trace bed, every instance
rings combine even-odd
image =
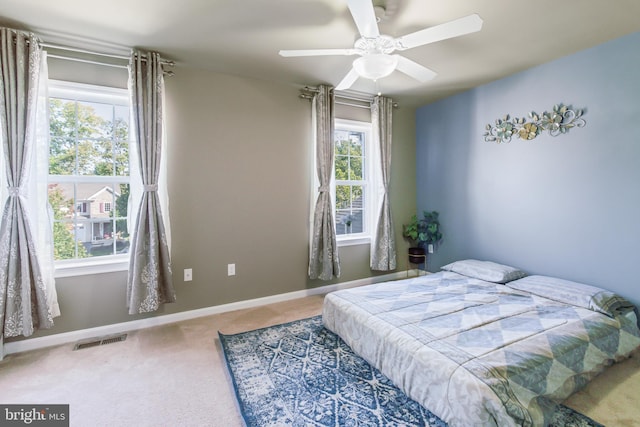
[[[382,372],[409,396],[453,426],[546,426],[557,404],[584,386],[606,367],[629,356],[640,347],[637,311],[626,299],[602,289],[547,276],[528,276],[515,268],[485,261],[463,260],[445,266],[441,272],[419,277],[337,291],[326,296],[323,308],[324,326],[339,335],[353,350]]]

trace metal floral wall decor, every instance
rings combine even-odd
[[[506,143],[510,142],[512,137],[515,136],[524,140],[532,140],[544,131],[548,131],[551,136],[555,136],[566,133],[572,128],[585,126],[586,122],[582,117],[584,111],[580,109],[575,110],[568,106],[560,104],[554,106],[551,112],[546,111],[541,114],[534,112],[529,113],[529,118],[517,118],[511,119],[508,114],[501,119],[495,120],[495,125],[487,124],[484,136],[484,140],[489,142]]]

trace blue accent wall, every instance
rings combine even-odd
[[[640,304],[640,34],[635,33],[528,70],[420,108],[416,111],[417,161],[417,210],[439,210],[444,239],[429,263],[429,270],[435,271],[448,262],[466,258],[484,259],[517,266],[532,274],[552,275],[610,289]],[[543,134],[529,142],[514,138],[507,145],[483,141],[485,126],[508,113],[513,117],[526,117],[531,110],[541,113],[559,103],[585,109],[586,126],[556,137]],[[524,45],[522,51],[511,53],[527,55]]]

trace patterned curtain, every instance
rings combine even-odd
[[[0,226],[0,332],[0,337],[29,336],[37,329],[53,327],[52,313],[48,299],[47,276],[38,257],[38,250],[29,207],[31,194],[27,191],[36,141],[36,114],[38,99],[42,49],[37,38],[32,34],[0,27],[0,142],[4,151],[4,166],[8,196],[5,203]]]
[[[127,285],[127,305],[130,314],[150,312],[158,310],[162,304],[176,301],[171,272],[169,238],[165,228],[158,189],[158,185],[161,163],[164,123],[163,109],[164,83],[162,60],[158,52],[132,52],[129,68],[134,126],[143,191],[139,205],[130,250],[130,261]]]
[[[380,186],[382,194],[376,229],[375,237],[371,244],[370,257],[370,268],[374,270],[387,271],[396,269],[396,258],[395,237],[389,195],[389,190],[391,167],[392,145],[392,117],[393,101],[389,98],[378,96],[372,101],[372,119],[374,144],[379,150],[378,154],[381,175]]]
[[[318,195],[314,211],[313,224],[310,248],[309,277],[313,279],[329,280],[340,275],[340,269],[330,189],[330,185],[333,173],[334,151],[333,145],[334,123],[334,101],[333,88],[321,84],[313,99],[313,112],[315,135],[316,170],[319,183]]]

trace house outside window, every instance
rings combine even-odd
[[[334,136],[334,179],[332,189],[334,199],[336,238],[340,245],[357,244],[366,243],[370,241],[373,225],[372,214],[374,203],[374,194],[372,181],[371,154],[371,123],[339,119],[335,119]]]
[[[49,107],[50,139],[48,193],[53,216],[54,257],[57,264],[87,262],[98,257],[117,260],[128,256],[129,238],[127,227],[127,209],[130,179],[129,154],[129,95],[127,90],[56,81],[49,81]]]

